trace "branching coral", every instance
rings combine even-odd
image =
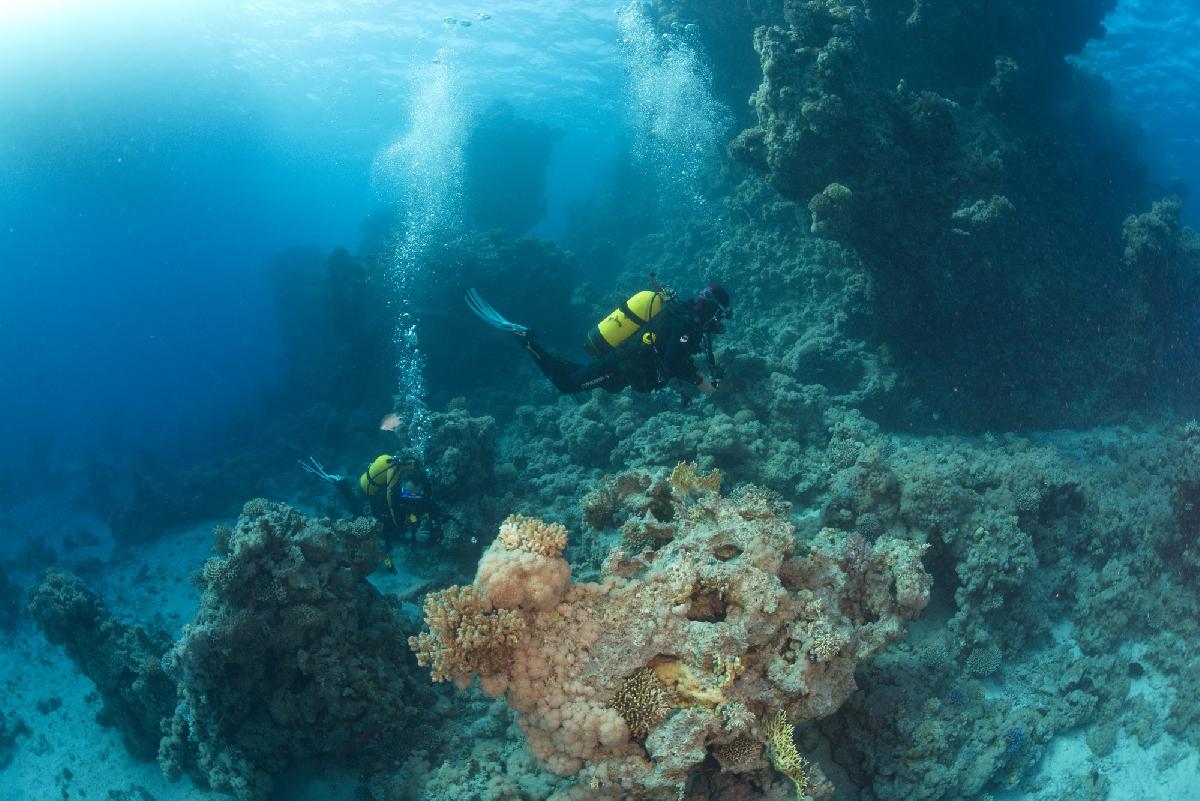
[[[794,726],[788,722],[786,714],[783,710],[779,710],[764,722],[764,735],[767,741],[772,762],[775,768],[794,782],[798,801],[803,801],[806,789],[812,782],[813,766],[807,759],[799,754],[794,741]]]
[[[430,630],[409,638],[408,642],[422,667],[430,667],[433,681],[453,681],[462,686],[468,685],[476,672],[488,674],[502,671],[511,649],[525,632],[525,620],[517,612],[507,609],[485,610],[478,591],[472,586],[462,587],[452,586],[447,589],[430,593],[423,601],[423,616]]]
[[[644,738],[650,729],[663,721],[670,712],[671,706],[668,693],[663,686],[656,671],[649,668],[640,668],[622,683],[610,702],[610,706],[618,712],[629,728],[630,734],[636,738]]]
[[[565,527],[557,523],[547,524],[535,518],[518,515],[512,515],[501,524],[497,538],[507,551],[521,551],[546,557],[555,558],[561,555],[567,541],[567,533]]]

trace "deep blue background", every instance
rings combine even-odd
[[[1107,36],[1090,44],[1079,62],[1104,76],[1112,84],[1119,107],[1140,124],[1145,136],[1143,152],[1155,178],[1168,189],[1189,188],[1193,193],[1200,184],[1200,4],[1195,0],[1122,0],[1106,22]],[[1184,215],[1190,225],[1200,227],[1200,198],[1192,196],[1186,200]]]
[[[436,58],[451,61],[463,76],[463,102],[475,108],[502,97],[523,112],[534,109],[550,124],[577,119],[577,128],[561,139],[548,183],[551,202],[541,233],[561,235],[566,206],[597,183],[613,143],[610,90],[599,103],[585,93],[617,82],[613,8],[604,2],[547,11],[516,3],[469,27],[445,22],[441,3],[383,3],[340,16],[287,3],[243,6],[215,0],[203,3],[72,5],[39,11],[0,10],[0,316],[0,468],[25,469],[48,455],[83,462],[98,453],[120,462],[146,448],[168,448],[192,459],[223,445],[216,433],[230,417],[251,407],[279,369],[266,266],[288,245],[356,248],[365,216],[387,202],[371,181],[375,155],[406,132],[413,74]],[[556,76],[553,59],[580,61],[577,82]],[[538,33],[563,40],[548,53]]]

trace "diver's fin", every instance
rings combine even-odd
[[[528,331],[527,327],[509,321],[498,312],[473,288],[469,288],[464,295],[465,302],[470,310],[483,321],[495,328],[512,333],[523,334]]]

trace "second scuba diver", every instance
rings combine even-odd
[[[593,358],[592,362],[580,364],[551,353],[542,346],[528,327],[511,322],[502,316],[474,289],[468,289],[465,299],[472,312],[490,325],[513,335],[556,389],[565,394],[575,394],[595,389],[617,392],[627,387],[646,393],[665,387],[674,379],[694,386],[706,395],[715,391],[719,376],[713,354],[711,336],[724,330],[723,322],[732,316],[731,297],[725,289],[715,283],[709,285],[693,299],[681,301],[660,287],[635,294],[600,322],[586,337],[585,348]],[[705,354],[709,376],[702,375],[693,360],[702,350]],[[689,397],[680,390],[686,404]]]
[[[299,463],[306,471],[336,488],[348,512],[353,515],[370,515],[380,522],[385,543],[402,539],[440,541],[443,535],[440,511],[426,493],[427,479],[415,459],[384,454],[377,457],[359,477],[357,492],[350,478],[328,472],[312,457]]]

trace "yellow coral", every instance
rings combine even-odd
[[[719,493],[721,486],[721,474],[716,468],[705,474],[700,473],[695,462],[679,462],[672,471],[668,480],[674,494],[677,498],[682,499],[694,494],[711,493]]]
[[[725,703],[727,699],[726,692],[742,669],[741,659],[723,660],[718,656],[713,659],[712,671],[708,671],[689,665],[674,657],[658,657],[650,662],[650,666],[661,685],[671,689],[679,705],[715,708]]]
[[[810,658],[817,662],[827,662],[841,654],[848,641],[845,635],[835,630],[827,620],[818,620],[807,624],[806,633],[810,639],[809,650]]]
[[[502,671],[507,661],[509,650],[520,641],[526,630],[526,623],[519,613],[505,609],[486,611],[475,588],[452,586],[444,590],[429,593],[424,599],[423,612],[426,624],[430,630],[409,638],[408,642],[422,667],[430,667],[433,681],[453,681],[460,686],[468,685],[474,673],[491,674]]]
[[[512,514],[501,524],[497,540],[508,550],[519,550],[551,558],[560,557],[567,541],[567,529],[560,523],[546,523],[536,518],[516,514]]]
[[[772,762],[777,770],[790,778],[796,785],[797,800],[803,801],[805,790],[811,783],[811,763],[797,751],[794,740],[794,726],[788,722],[786,714],[783,710],[779,710],[764,723],[764,732],[770,751]]]

